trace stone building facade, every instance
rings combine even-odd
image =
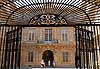
[[[72,27],[27,27],[23,29],[22,36],[21,52],[21,66],[25,66],[40,67],[40,63],[42,59],[43,53],[48,50],[52,51],[52,52],[54,56],[55,66],[58,67],[74,67],[75,65],[75,29]]]

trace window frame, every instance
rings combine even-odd
[[[69,54],[68,52],[64,52],[62,53],[63,61],[64,62],[68,62],[69,60],[69,56],[68,58]]]
[[[67,41],[68,40],[67,35],[68,37],[67,32],[67,28],[63,28],[61,31],[61,40],[63,41]]]
[[[35,37],[36,35],[35,31],[30,31],[29,34],[29,39],[27,40],[31,41],[35,41],[37,39]],[[34,35],[33,36],[33,34],[34,34]],[[34,38],[33,39],[33,37],[34,37]]]
[[[33,51],[29,51],[28,54],[28,62],[33,62],[34,55]]]
[[[52,41],[53,39],[53,34],[52,30],[53,32],[52,28],[46,28],[45,30],[44,37],[45,35],[44,40],[45,41]],[[47,37],[46,38],[46,36],[47,36]]]

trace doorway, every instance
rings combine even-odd
[[[52,51],[51,50],[47,50],[45,51],[44,51],[42,55],[42,59],[44,62],[46,67],[50,67],[48,66],[53,67],[54,67],[53,63],[54,59],[54,55]]]

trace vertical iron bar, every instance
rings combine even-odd
[[[4,26],[0,26],[1,30],[0,31],[0,40],[1,38],[0,42],[0,46],[1,44],[0,49],[0,59],[1,61],[1,57],[2,53],[1,55],[2,51],[2,46],[3,40],[3,36],[4,32],[3,34],[4,28]]]
[[[95,60],[95,53],[94,42],[94,38],[92,38],[93,46],[92,48],[93,52],[93,60],[94,64],[93,65],[93,69],[96,69],[96,67],[95,63],[96,65]],[[91,30],[94,31],[94,27],[92,25]],[[93,35],[94,37],[94,33],[93,31]]]
[[[9,42],[10,40],[8,39],[12,38],[10,37],[10,33],[9,33],[7,35],[8,40],[7,41],[8,51],[7,50],[8,55],[7,53],[8,56],[6,57],[8,62],[7,63],[7,67],[8,65],[7,69],[9,69],[10,65],[10,59],[11,47],[11,43]],[[8,29],[8,33],[10,29],[10,26]]]
[[[81,37],[80,30],[80,26],[78,26],[78,34],[79,38],[78,36],[79,41],[79,45],[78,49],[79,57],[78,55],[79,59],[79,68],[81,69],[81,57],[80,48],[81,42],[80,44]]]
[[[5,50],[4,61],[4,69],[8,68],[7,67],[7,63],[6,65],[7,60],[8,56],[7,58],[8,53],[7,55],[8,48],[7,44],[8,40],[7,34],[9,33],[6,33],[6,41]]]
[[[97,41],[98,45],[97,43],[98,47],[99,48],[99,43],[100,45],[99,38],[99,33],[97,32],[99,32],[98,28],[100,27],[98,26],[96,26],[97,34]],[[99,69],[99,65],[97,65],[97,69]],[[99,52],[99,49],[98,50],[97,48],[98,53]],[[98,54],[98,58],[99,57],[99,53]],[[99,61],[98,59],[97,63]]]
[[[78,38],[77,34],[78,35],[77,29],[77,25],[75,28],[75,32],[76,40],[76,49],[75,60],[76,69],[78,69],[77,62],[77,54],[78,56],[77,52],[78,53],[77,49],[78,43],[77,45],[78,39],[76,38]]]
[[[0,55],[1,67],[2,65],[2,58],[3,48],[2,50],[3,46],[2,48],[3,44],[3,39],[4,41],[3,37],[4,38],[3,34],[4,36],[4,26],[0,26],[1,28],[1,38],[0,36],[1,40],[0,44],[1,43],[0,51]]]
[[[92,30],[93,26],[90,26],[92,32],[90,38],[91,36],[91,47],[92,49],[91,53],[92,57],[91,55],[92,59],[91,61],[93,61],[91,63],[93,64],[92,67],[93,69],[95,65],[94,64],[95,64],[94,57],[94,45],[93,32],[93,28]]]
[[[87,69],[88,69],[88,47],[87,36],[87,31],[85,31],[85,42],[86,52],[86,63]],[[86,27],[85,25],[85,30],[86,30],[87,25]]]
[[[84,69],[85,69],[85,48],[84,41],[85,43],[84,36],[84,31],[83,30],[84,26],[81,26],[82,30],[82,34],[83,40],[82,38],[83,44],[82,46],[83,50],[82,48],[83,56],[83,61]]]
[[[17,57],[18,49],[18,37],[19,39],[18,34],[19,36],[18,31],[18,27],[15,27],[15,29],[14,33],[16,33],[14,37],[16,43],[15,46],[15,65],[14,69],[16,69],[17,62],[18,56]]]
[[[18,55],[19,55],[18,59],[18,63],[19,69],[20,69],[20,65],[21,59],[21,45],[22,33],[22,27],[20,27],[20,33],[19,31],[20,37],[19,36],[20,40],[19,44],[20,42],[19,46],[19,50]]]
[[[11,69],[13,69],[14,65],[15,67],[14,62],[14,54],[15,56],[14,51],[14,47],[15,43],[13,42],[11,42],[12,51],[10,52],[12,53],[11,58]],[[13,30],[13,26],[11,26],[11,30],[12,31]],[[13,35],[11,31],[11,33],[11,37],[13,37]]]
[[[89,61],[88,59],[89,63],[89,69],[93,69],[91,67],[91,41],[90,36],[91,38],[90,33],[91,35],[92,31],[89,31],[89,26],[87,27],[88,31],[87,34],[89,45],[88,43],[89,47],[88,49],[89,51]]]

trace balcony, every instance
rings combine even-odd
[[[28,43],[41,44],[51,44],[54,43],[52,44],[59,43],[59,41],[57,40],[48,41],[42,40],[23,40],[22,42]]]
[[[42,43],[47,44],[51,43],[49,44],[54,43],[58,43],[58,40],[47,41],[41,40],[37,40],[37,43]]]

